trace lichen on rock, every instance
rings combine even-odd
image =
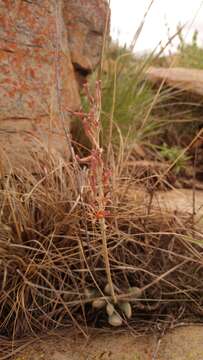
[[[56,59],[57,41],[59,45],[60,95],[61,109],[64,115],[65,124],[69,129],[70,123],[69,110],[79,109],[80,103],[79,90],[77,73],[81,73],[83,78],[92,71],[99,62],[102,46],[102,40],[105,29],[105,25],[108,14],[108,7],[106,1],[96,0],[77,1],[65,0],[36,0],[24,1],[2,0],[0,5],[0,136],[1,150],[11,159],[21,158],[25,152],[25,148],[40,152],[40,144],[50,149],[64,152],[65,138],[63,129],[58,112],[56,81]]]

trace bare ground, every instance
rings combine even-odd
[[[72,335],[61,333],[56,336],[50,336],[49,338],[37,341],[23,353],[14,358],[17,360],[103,360],[203,360],[203,326],[188,326],[176,328],[161,338],[142,336],[136,336],[130,333],[116,334],[109,333],[105,334],[96,334],[91,336],[89,340],[78,338],[74,338]]]
[[[152,201],[152,206],[160,208],[162,211],[177,212],[184,212],[192,215],[192,214],[196,215],[196,219],[201,222],[201,218],[203,217],[203,191],[199,190],[193,191],[189,189],[176,189],[168,191],[158,191],[154,193]],[[130,190],[130,197],[134,199],[138,204],[144,200],[146,206],[150,201],[150,195],[145,191],[140,189],[136,190]]]

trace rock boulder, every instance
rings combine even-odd
[[[184,68],[176,67],[178,68],[162,68],[150,67],[146,72],[145,76],[147,80],[154,84],[158,85],[163,82],[165,84],[175,89],[179,89],[190,94],[197,95],[202,97],[203,93],[203,70]]]
[[[102,48],[102,41],[109,9],[105,0],[31,0],[27,1],[1,0],[0,5],[0,137],[1,155],[5,156],[10,160],[25,157],[28,149],[39,152],[42,146],[49,150],[64,152],[64,131],[59,114],[59,102],[63,113],[65,126],[69,129],[70,123],[69,110],[79,109],[80,104],[79,89],[81,76],[83,81],[90,72],[94,70],[100,59]]]

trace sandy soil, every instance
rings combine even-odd
[[[193,191],[188,189],[175,189],[175,190],[164,192],[158,192],[157,195],[157,200],[161,205],[173,210],[182,211],[188,212],[192,214],[193,212],[193,207],[194,205],[194,210],[196,214],[196,215],[201,216],[203,215],[203,191],[195,191],[194,198],[193,200]]]
[[[188,189],[175,189],[168,191],[158,191],[154,193],[153,199],[152,206],[156,207],[164,211],[168,211],[173,213],[176,212],[182,212],[190,214],[196,214],[196,219],[201,220],[203,217],[203,190],[196,190],[194,195],[192,190]],[[145,191],[141,189],[134,190],[130,187],[129,194],[129,198],[139,205],[138,203],[147,205],[149,202],[149,194]]]
[[[38,340],[23,353],[15,357],[15,360],[103,360],[203,360],[203,326],[186,326],[175,329],[159,339],[151,336],[149,337],[136,336],[129,333],[117,334],[101,334],[92,335],[89,340],[78,338],[77,339],[70,335],[66,335],[59,332],[57,336],[51,336],[42,340]]]

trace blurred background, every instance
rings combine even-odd
[[[203,0],[154,0],[150,10],[147,15],[143,29],[136,44],[134,51],[138,53],[141,52],[152,51],[161,42],[163,46],[170,37],[175,34],[178,25],[181,26],[185,25],[183,32],[185,41],[189,43],[195,30],[198,30],[198,45],[203,46]],[[113,40],[118,40],[121,45],[130,45],[134,35],[140,24],[147,9],[152,1],[148,0],[111,0],[110,4],[112,13],[111,16],[111,35]],[[178,40],[176,37],[171,43],[167,50],[174,52],[176,49],[178,44]]]

